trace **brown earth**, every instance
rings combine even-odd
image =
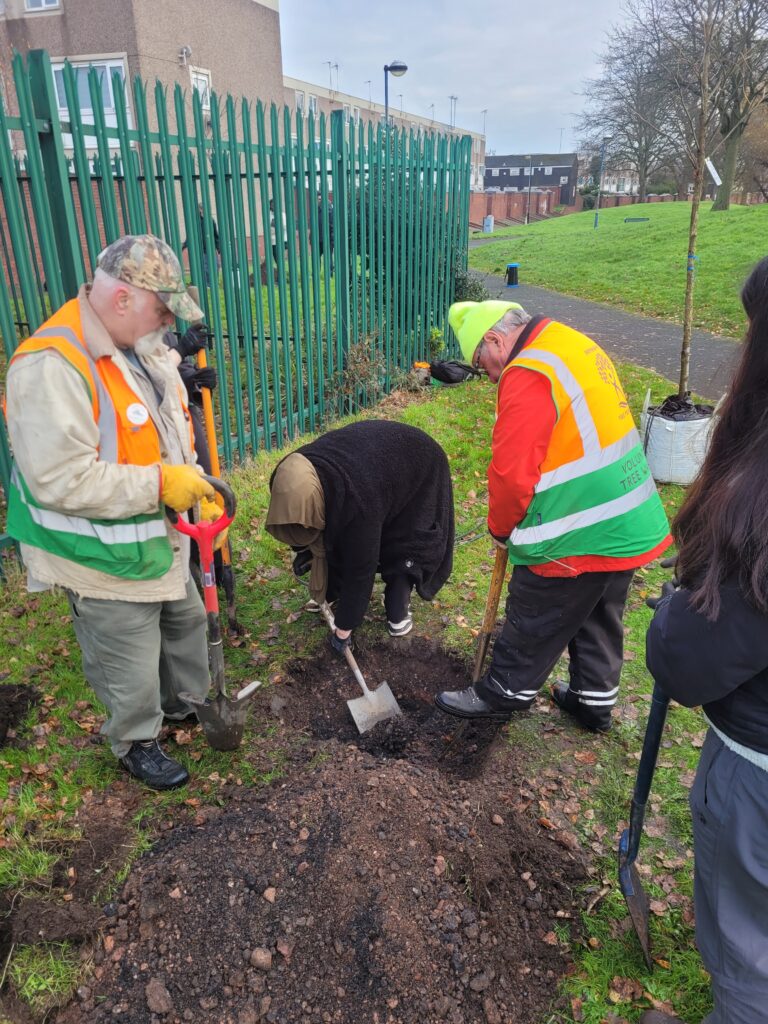
[[[15,730],[31,706],[37,702],[39,695],[35,689],[23,684],[2,684],[0,688],[0,747],[15,738]]]
[[[574,887],[586,877],[585,867],[571,835],[542,829],[517,807],[520,788],[526,784],[525,757],[505,744],[495,726],[468,728],[445,753],[455,724],[432,706],[435,691],[466,684],[466,667],[424,639],[408,638],[357,652],[370,686],[387,679],[405,715],[360,738],[344,702],[360,692],[344,663],[327,653],[313,662],[299,661],[270,693],[271,712],[280,723],[270,742],[278,749],[292,748],[293,766],[284,780],[257,792],[232,786],[224,807],[202,807],[191,823],[179,823],[136,863],[116,903],[107,906],[92,975],[75,1002],[54,1017],[61,1024],[105,1022],[227,1024],[345,1022],[532,1024],[541,1020],[556,999],[558,979],[568,970],[567,927],[579,913]]]
[[[557,980],[569,966],[560,928],[575,916],[573,888],[586,874],[572,834],[542,830],[521,810],[520,794],[527,783],[523,759],[503,742],[495,724],[459,729],[431,703],[435,691],[466,684],[466,666],[424,639],[407,638],[356,652],[371,687],[388,680],[405,715],[359,737],[345,703],[359,692],[345,664],[328,653],[313,661],[298,661],[264,699],[278,723],[275,735],[252,750],[256,763],[278,750],[289,753],[286,781],[258,793],[233,786],[220,790],[224,807],[204,807],[190,824],[180,822],[136,865],[120,896],[103,905],[105,887],[125,859],[131,819],[145,794],[128,780],[87,798],[78,818],[83,840],[64,845],[48,891],[30,891],[0,906],[0,947],[48,941],[81,942],[98,930],[95,973],[57,1020],[156,1022],[365,1021],[535,1022],[556,999]],[[2,1009],[10,1020],[24,1018],[8,991]]]

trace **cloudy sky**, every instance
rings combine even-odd
[[[404,77],[390,80],[390,106],[399,109],[401,92],[405,110],[431,117],[430,104],[435,103],[435,118],[449,122],[451,93],[458,96],[456,124],[474,130],[483,130],[483,108],[487,109],[486,131],[489,149],[497,152],[560,151],[567,151],[577,144],[572,128],[583,101],[580,95],[585,80],[596,73],[596,58],[611,24],[621,19],[619,0],[590,0],[578,5],[569,0],[545,0],[540,4],[494,0],[390,0],[384,3],[356,0],[280,0],[284,74],[328,86],[329,82],[328,60],[339,64],[339,89],[367,99],[369,78],[373,100],[383,103],[383,65],[394,59],[404,60],[410,69]]]

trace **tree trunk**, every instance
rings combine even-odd
[[[739,146],[744,129],[736,128],[727,139],[724,155],[723,168],[721,176],[723,182],[718,188],[717,197],[712,207],[713,211],[724,211],[729,209],[731,195],[733,188]]]
[[[638,202],[643,203],[646,201],[647,177],[646,167],[643,165],[638,170]]]
[[[705,136],[706,118],[702,108],[699,118],[699,131],[697,143],[696,162],[694,169],[694,187],[691,206],[683,328],[678,396],[682,398],[689,389],[689,376],[695,277],[696,251],[699,213],[704,182],[705,152]]]

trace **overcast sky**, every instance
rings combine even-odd
[[[570,0],[545,0],[541,4],[493,0],[388,0],[384,3],[356,0],[280,0],[284,74],[329,86],[328,60],[339,64],[339,89],[367,99],[370,78],[373,101],[383,102],[383,66],[396,58],[404,61],[410,69],[402,78],[390,78],[390,107],[399,109],[402,92],[404,110],[431,117],[430,104],[435,103],[435,118],[449,122],[451,93],[458,96],[456,124],[479,132],[483,127],[482,109],[487,108],[486,131],[489,149],[498,153],[555,152],[572,150],[578,142],[572,128],[584,101],[580,95],[585,80],[597,72],[596,58],[611,24],[621,19],[618,0],[589,0],[579,5]]]

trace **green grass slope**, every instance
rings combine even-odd
[[[590,211],[495,232],[500,241],[470,250],[470,267],[487,273],[504,274],[507,262],[520,262],[520,281],[678,323],[682,322],[690,209],[687,203],[650,203],[600,211],[598,230],[593,229],[594,213]],[[740,288],[752,265],[768,253],[768,206],[736,207],[726,212],[716,213],[706,203],[701,210],[697,250],[694,326],[737,339],[744,333],[744,318],[739,299]],[[649,217],[645,223],[624,223],[625,217]]]

